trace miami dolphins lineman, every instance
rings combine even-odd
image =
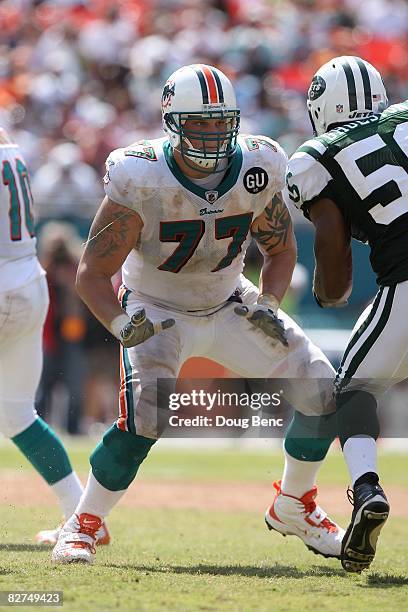
[[[296,259],[296,248],[289,213],[281,198],[287,159],[279,144],[265,137],[239,136],[239,113],[232,84],[219,69],[202,64],[183,67],[170,76],[163,90],[162,111],[165,138],[141,142],[115,151],[108,157],[105,184],[106,196],[91,228],[90,237],[78,269],[77,284],[79,294],[94,314],[121,343],[121,384],[119,417],[90,457],[92,468],[83,498],[62,531],[53,552],[53,562],[93,562],[95,532],[134,479],[140,465],[158,437],[156,395],[157,378],[176,378],[184,361],[192,355],[209,357],[243,377],[294,377],[311,379],[310,394],[305,393],[285,444],[285,469],[282,482],[275,483],[276,496],[265,517],[269,527],[282,533],[299,535],[308,547],[325,556],[339,556],[343,531],[316,504],[315,476],[333,438],[314,440],[307,436],[308,424],[333,410],[330,401],[334,372],[325,356],[278,306],[289,285]],[[245,253],[252,237],[265,257],[258,289],[242,275]],[[118,302],[111,285],[111,276],[122,267],[123,284]]]

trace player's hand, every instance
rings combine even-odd
[[[283,321],[277,317],[273,310],[261,304],[255,304],[246,306],[242,305],[234,307],[234,312],[238,315],[246,317],[251,324],[260,329],[268,336],[279,342],[284,346],[288,346],[288,343],[284,326]]]
[[[129,348],[135,346],[144,342],[153,336],[175,325],[175,319],[167,319],[163,321],[154,323],[146,317],[145,309],[142,308],[134,313],[129,322],[124,326],[120,332],[120,341],[125,348]]]

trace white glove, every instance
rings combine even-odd
[[[130,320],[127,315],[120,315],[112,322],[111,327],[112,332],[120,341],[125,348],[129,348],[144,342],[156,334],[175,325],[175,319],[167,319],[163,321],[154,323],[146,317],[145,309],[142,308],[134,313]]]
[[[244,316],[248,319],[251,324],[260,329],[268,336],[279,342],[285,346],[288,346],[285,328],[282,320],[277,317],[275,310],[277,311],[279,303],[277,299],[272,296],[263,295],[258,298],[258,303],[246,306],[242,305],[234,307],[234,311],[237,315]]]

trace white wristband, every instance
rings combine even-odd
[[[320,300],[321,306],[324,308],[342,308],[348,305],[348,300],[338,301],[326,301]]]
[[[257,303],[265,306],[270,309],[276,314],[279,308],[279,300],[272,294],[261,294],[258,298]]]
[[[120,340],[120,333],[123,328],[126,324],[130,322],[130,319],[128,315],[124,313],[124,314],[119,315],[113,319],[110,325],[110,329],[112,333],[116,338]]]

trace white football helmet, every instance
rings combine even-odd
[[[240,117],[240,113],[236,106],[236,99],[233,87],[228,78],[218,69],[204,64],[193,64],[179,69],[170,76],[164,87],[162,95],[162,116],[163,126],[172,147],[180,152],[185,163],[194,170],[198,168],[205,173],[212,173],[224,170],[229,164],[223,164],[218,168],[219,160],[226,159],[231,163],[233,154],[236,148]],[[202,121],[220,119],[225,120],[225,131],[210,132],[206,131],[194,131],[189,130],[187,135],[184,127],[187,120],[198,118]],[[196,147],[193,146],[191,141],[195,141]],[[196,140],[200,143],[198,147]]]
[[[350,56],[342,56],[334,58],[319,68],[313,78],[308,91],[307,106],[315,135],[320,135],[326,132],[333,125],[363,118],[383,111],[388,105],[387,95],[381,75],[370,63],[358,57]]]

